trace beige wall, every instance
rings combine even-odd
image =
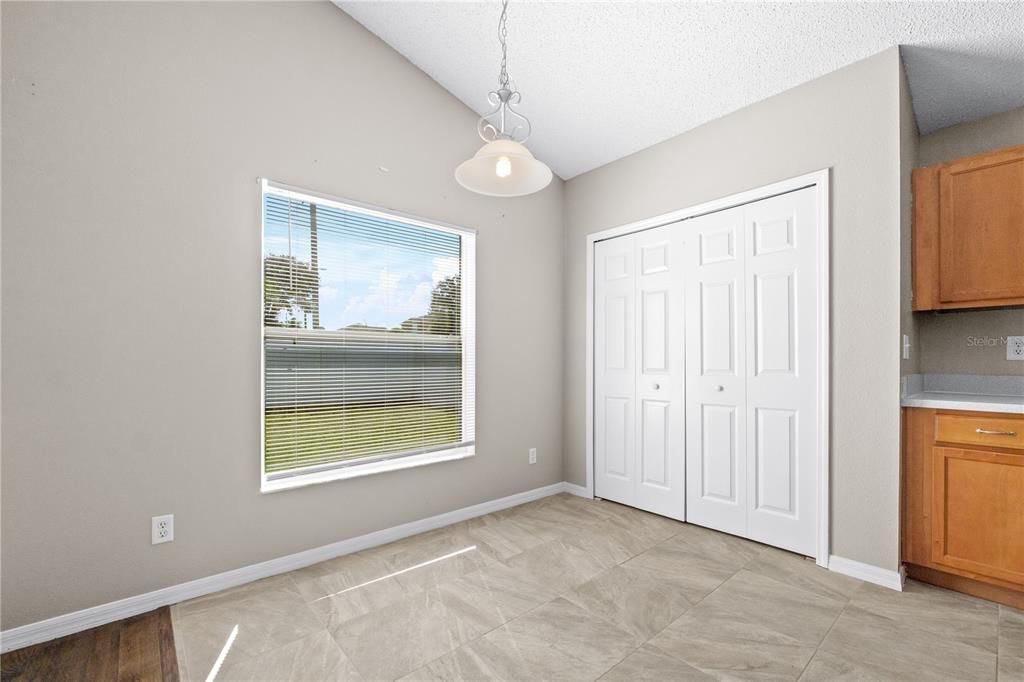
[[[889,570],[898,565],[898,523],[900,272],[900,112],[898,51],[894,48],[566,182],[567,252],[566,285],[566,478],[575,484],[585,483],[585,240],[586,234],[823,168],[832,167],[832,257],[831,382],[832,552]]]
[[[1006,360],[1006,348],[1002,340],[1009,335],[1024,335],[1024,308],[1012,309],[988,311],[971,311],[944,313],[915,313],[919,319],[921,356],[920,372],[928,373],[998,375],[1024,375],[1024,362]]]
[[[901,351],[901,375],[915,374],[920,371],[919,332],[918,320],[912,312],[912,251],[911,247],[913,206],[911,178],[918,154],[919,138],[918,129],[905,69],[901,63],[899,79],[900,178],[899,182],[900,194],[900,317],[901,333],[907,336],[911,348],[910,359],[902,359],[902,337],[899,342]]]
[[[452,96],[331,4],[193,3],[2,3],[3,360],[2,625],[4,629],[253,563],[562,480],[562,181],[534,197],[499,202],[467,193],[453,181],[452,169],[476,149],[475,116]],[[259,328],[260,238],[257,175],[478,229],[478,456],[465,460],[267,495],[259,494]],[[174,512],[177,538],[170,544],[150,546],[150,516]],[[539,447],[540,463],[527,465],[527,447]]]
[[[1004,375],[1024,375],[1024,362],[1006,361],[1005,347],[1000,341],[994,346],[977,342],[980,338],[1000,339],[1008,335],[1024,335],[1024,308],[990,311],[974,311],[951,313],[914,313],[920,333],[919,345],[920,371],[927,373],[942,373]],[[920,137],[917,166],[929,166],[961,157],[1014,145],[1024,144],[1024,108],[1018,108],[979,120],[950,127]]]
[[[943,130],[918,140],[896,48],[739,111],[529,198],[499,202],[465,193],[451,179],[454,166],[475,150],[474,114],[422,73],[330,4],[84,4],[3,2],[2,7],[3,112],[2,396],[2,628],[9,628],[562,480],[584,484],[585,235],[825,167],[832,167],[832,553],[891,570],[898,565],[898,378],[901,372],[936,371],[924,351],[900,364],[899,334],[920,327],[919,346],[939,348],[931,332],[981,313],[939,316],[941,326],[907,313],[907,169],[967,144]],[[259,243],[257,175],[478,229],[478,456],[469,460],[266,495],[259,494]],[[154,547],[149,544],[149,516],[175,513],[176,542]],[[1024,118],[1004,115],[1019,143]],[[540,464],[525,463],[530,446],[540,448]],[[982,357],[963,352],[959,367]]]

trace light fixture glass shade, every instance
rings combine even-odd
[[[544,163],[536,160],[527,148],[521,144],[509,139],[502,138],[487,143],[480,148],[472,158],[465,161],[456,168],[455,177],[458,183],[466,189],[483,195],[499,197],[513,197],[527,195],[545,188],[552,180],[552,172]]]

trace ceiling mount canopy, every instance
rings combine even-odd
[[[455,172],[456,181],[468,190],[488,196],[507,197],[523,196],[541,190],[549,184],[553,174],[545,164],[535,159],[525,145],[532,132],[532,127],[528,118],[514,109],[521,102],[521,95],[507,73],[507,16],[508,0],[503,0],[498,30],[502,53],[498,89],[488,93],[488,100],[493,109],[479,119],[476,132],[486,142],[473,157],[459,165]]]

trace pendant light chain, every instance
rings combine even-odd
[[[503,0],[502,5],[502,11],[499,19],[498,32],[502,53],[499,78],[499,89],[509,89],[509,77],[507,71],[507,18],[508,0]]]
[[[498,88],[488,94],[488,101],[494,108],[479,119],[477,127],[479,136],[486,142],[502,139],[508,139],[523,144],[531,136],[532,128],[528,118],[514,109],[521,102],[521,96],[508,74],[507,65],[507,17],[509,0],[502,0],[502,8],[498,23],[498,36],[501,49],[501,57]]]

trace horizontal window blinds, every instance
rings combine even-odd
[[[474,323],[473,314],[474,234],[399,217],[264,185],[263,210],[264,474],[270,479],[382,459],[469,446],[474,441]]]

